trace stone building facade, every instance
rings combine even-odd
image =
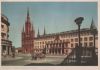
[[[11,55],[12,53],[12,43],[9,39],[9,28],[10,24],[7,17],[3,15],[1,15],[1,50],[2,48],[1,52],[2,50],[2,55]]]
[[[45,50],[45,53],[49,55],[50,55],[54,54],[53,55],[57,54],[55,55],[59,54],[59,55],[63,54],[67,54],[71,52],[70,49],[71,48],[75,48],[78,44],[78,30],[72,30],[63,32],[58,33],[48,34],[43,35],[38,35],[34,40],[34,51],[40,53],[44,52],[42,51]],[[80,30],[81,42],[81,46],[84,47],[93,47],[93,43],[94,45],[93,40],[93,35],[91,33],[90,28],[84,28]],[[96,48],[98,48],[98,35],[97,33],[95,38]],[[39,34],[39,32],[37,33]]]
[[[60,55],[67,54],[71,52],[69,49],[71,48],[75,48],[76,46],[77,44],[78,46],[78,30],[76,29],[77,30],[72,30],[63,32],[48,34],[47,34],[44,26],[44,34],[42,35],[41,36],[38,28],[38,33],[36,38],[35,35],[35,31],[32,24],[31,23],[29,13],[29,9],[27,12],[27,18],[25,24],[25,30],[23,27],[22,36],[22,49],[23,53],[29,53],[33,52],[38,53],[44,53],[50,55]],[[93,35],[91,33],[90,28],[84,28],[80,30],[80,34],[81,38],[80,41],[81,39],[81,46],[84,47],[92,47],[94,43],[93,42]],[[98,34],[96,34],[95,43],[96,41],[96,47],[98,47]],[[94,20],[92,20],[91,25],[93,21]]]

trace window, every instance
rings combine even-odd
[[[87,37],[86,38],[85,36],[84,41],[87,41]]]
[[[1,33],[2,38],[3,38],[7,35],[5,33]]]
[[[71,42],[73,42],[73,39],[71,39]]]
[[[89,37],[89,40],[92,41],[93,39],[93,37]]]
[[[75,42],[78,42],[78,38],[75,38]]]
[[[78,46],[78,43],[75,43],[75,47]]]
[[[87,43],[84,43],[85,48],[87,45]]]
[[[62,40],[62,42],[65,42],[65,40]]]
[[[80,41],[82,41],[82,38],[80,38]]]
[[[67,42],[69,42],[69,39],[66,39]]]
[[[71,44],[71,47],[73,47],[73,44]]]
[[[98,37],[94,38],[97,39],[98,39]]]
[[[93,42],[91,42],[90,41],[89,46],[93,46]]]
[[[80,44],[81,48],[83,46],[81,42]]]
[[[2,28],[4,28],[4,25],[1,25]]]

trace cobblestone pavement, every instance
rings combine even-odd
[[[1,65],[4,66],[39,66],[39,65],[43,66],[50,65],[48,66],[54,65],[52,66],[59,64],[63,61],[66,56],[65,55],[61,56],[63,55],[59,56],[46,56],[46,58],[41,58],[43,59],[38,58],[37,60],[32,60],[31,56],[29,55],[18,55],[14,58],[11,57],[7,58],[2,58],[2,62]]]

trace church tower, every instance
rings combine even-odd
[[[27,9],[27,17],[25,23],[25,28],[23,25],[22,36],[22,49],[23,53],[31,53],[33,51],[34,47],[34,41],[35,33],[34,28],[30,20],[29,9]]]

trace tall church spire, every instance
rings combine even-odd
[[[26,33],[30,33],[28,32],[31,31],[31,24],[29,12],[29,8],[27,8],[27,16],[26,20],[25,29]]]
[[[29,12],[29,8],[27,8],[27,16],[26,23],[30,23],[30,17]]]
[[[27,19],[30,19],[29,12],[29,8],[27,8]]]

